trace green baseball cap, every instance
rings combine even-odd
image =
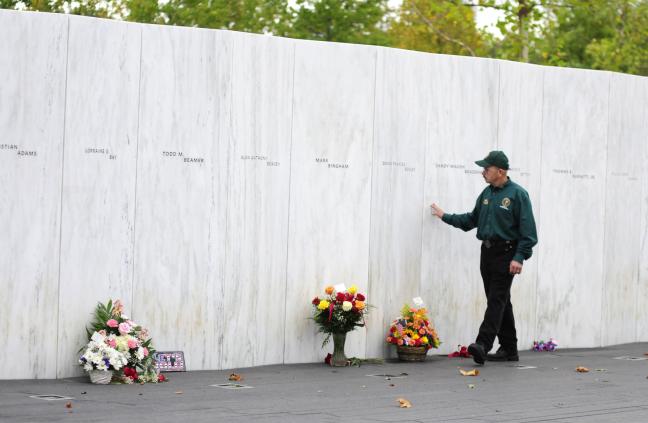
[[[509,162],[507,157],[503,151],[499,151],[492,151],[483,159],[474,162],[479,166],[484,168],[494,166],[505,170],[509,170]]]

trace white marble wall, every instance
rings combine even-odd
[[[639,154],[640,165],[639,170],[641,194],[640,195],[640,201],[639,250],[638,278],[635,314],[635,319],[637,323],[636,340],[643,340],[648,339],[648,318],[645,311],[648,310],[648,107],[642,107],[644,113],[643,122],[643,128],[641,131],[641,143],[643,147]],[[642,78],[637,87],[643,94],[643,102],[648,102],[648,80]]]
[[[642,153],[646,142],[646,135],[644,131],[646,120],[645,107],[627,108],[628,104],[644,104],[648,100],[645,95],[642,78],[618,74],[610,74],[610,90],[607,151],[607,175],[605,199],[604,268],[605,276],[602,294],[603,301],[602,314],[602,344],[607,345],[634,342],[637,328],[637,314],[636,305],[639,264],[640,226]]]
[[[89,321],[97,302],[111,297],[125,299],[129,306],[132,295],[134,209],[140,62],[141,27],[133,24],[121,23],[115,24],[106,20],[71,17],[69,24],[68,62],[65,116],[65,147],[63,173],[60,278],[58,337],[58,377],[82,371],[71,358],[75,355],[87,336],[84,327],[78,323]]]
[[[68,20],[64,16],[3,11],[0,15],[0,81],[0,215],[0,285],[2,289],[0,306],[0,378],[53,378],[57,376],[57,323],[59,311],[59,272],[61,189],[65,111],[65,85]]]
[[[188,370],[219,368],[225,326],[231,323],[224,315],[225,287],[223,283],[226,232],[228,148],[230,143],[229,116],[231,97],[232,37],[225,32],[161,26],[144,26],[142,32],[142,44],[136,203],[135,248],[135,262],[133,286],[133,318],[150,329],[158,350],[184,350]]]
[[[246,34],[233,34],[232,121],[231,149],[228,180],[229,200],[227,209],[226,274],[227,288],[224,292],[224,311],[228,324],[224,326],[222,368],[279,363],[283,361],[284,347],[285,296],[288,225],[288,212],[294,45],[275,38]]]
[[[431,84],[429,78],[413,78],[418,73],[427,76],[431,75],[432,60],[429,55],[405,50],[379,49],[377,59],[375,115],[372,172],[372,190],[370,223],[369,280],[368,299],[378,307],[371,310],[371,316],[367,328],[367,357],[382,357],[394,352],[385,341],[387,329],[392,321],[398,317],[403,304],[419,294],[421,259],[421,228],[425,207],[422,207],[425,170],[425,148],[429,130],[430,117],[428,113],[428,105],[431,98]]]
[[[448,213],[465,213],[473,210],[476,198],[485,187],[481,169],[473,162],[482,158],[497,146],[499,63],[493,60],[446,56],[431,56],[432,62],[429,76],[431,96],[429,108],[430,129],[426,144],[425,167],[424,202],[420,206],[423,210],[423,224],[421,270],[421,296],[429,306],[430,316],[436,326],[443,344],[439,351],[443,353],[454,351],[459,344],[466,345],[474,341],[485,309],[485,296],[479,269],[480,244],[475,237],[475,231],[465,232],[445,224],[431,215],[430,204],[435,203]]]
[[[134,319],[150,328],[158,349],[184,350],[189,370],[319,361],[328,353],[310,320],[312,299],[328,284],[357,284],[374,306],[366,327],[349,335],[348,356],[388,356],[394,352],[384,344],[385,330],[404,302],[418,294],[425,300],[444,344],[438,353],[447,353],[475,338],[485,307],[475,232],[464,233],[432,217],[428,206],[434,201],[448,212],[468,212],[485,186],[475,161],[494,148],[504,149],[511,159],[511,177],[530,192],[541,241],[512,290],[520,348],[529,348],[534,339],[556,337],[562,347],[589,347],[648,339],[648,238],[648,79],[601,72],[541,67],[492,60],[426,54],[366,46],[300,41],[220,31],[132,24],[68,16],[0,11],[0,36],[10,48],[0,49],[0,228],[10,242],[0,243],[0,346],[0,379],[62,377],[79,374],[74,362],[95,302],[122,297]]]
[[[316,295],[322,294],[326,284],[357,284],[361,293],[368,289],[369,228],[374,99],[376,66],[376,49],[353,45],[296,41],[294,79],[288,250],[287,281],[284,294],[286,298],[285,342],[284,363],[321,361],[327,353],[320,348],[322,337],[316,335],[315,324],[306,318],[312,313],[311,299]],[[347,355],[365,356],[365,329],[358,329],[347,337]]]
[[[510,178],[526,189],[531,199],[536,225],[541,226],[540,203],[540,192],[541,146],[543,107],[543,68],[511,62],[500,62],[499,89],[498,149],[505,151],[511,161]],[[530,260],[525,261],[522,273],[515,277],[511,292],[511,299],[515,316],[518,341],[518,348],[523,349],[532,348],[536,335],[536,315],[537,305],[536,286],[538,266],[538,248],[534,248],[534,254]]]
[[[542,223],[539,228],[537,299],[537,336],[543,339],[554,337],[565,347],[592,347],[601,345],[602,295],[604,276],[604,243],[605,191],[610,73],[558,68],[544,68],[541,187],[540,192],[540,219]]]

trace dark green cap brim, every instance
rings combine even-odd
[[[485,160],[479,160],[474,162],[481,167],[486,168],[492,165]]]

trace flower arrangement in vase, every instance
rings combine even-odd
[[[326,296],[322,297],[317,296],[311,301],[314,308],[312,319],[317,323],[319,332],[326,334],[322,346],[326,345],[332,336],[334,343],[334,351],[330,361],[331,366],[345,366],[349,363],[343,351],[347,333],[358,327],[363,327],[365,323],[365,317],[369,311],[365,295],[359,293],[356,285],[352,285],[348,290],[342,284],[335,287],[329,285],[324,289]]]

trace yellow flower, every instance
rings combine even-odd
[[[318,309],[320,310],[324,310],[328,308],[330,304],[329,301],[325,300],[322,300],[318,305]]]
[[[416,340],[419,339],[419,335],[418,334],[414,334],[412,337],[412,339]]]
[[[354,283],[348,290],[349,293],[353,295],[356,294],[356,293],[358,289],[356,285]]]
[[[421,338],[422,343],[427,344],[429,342],[427,337],[425,336]]]

